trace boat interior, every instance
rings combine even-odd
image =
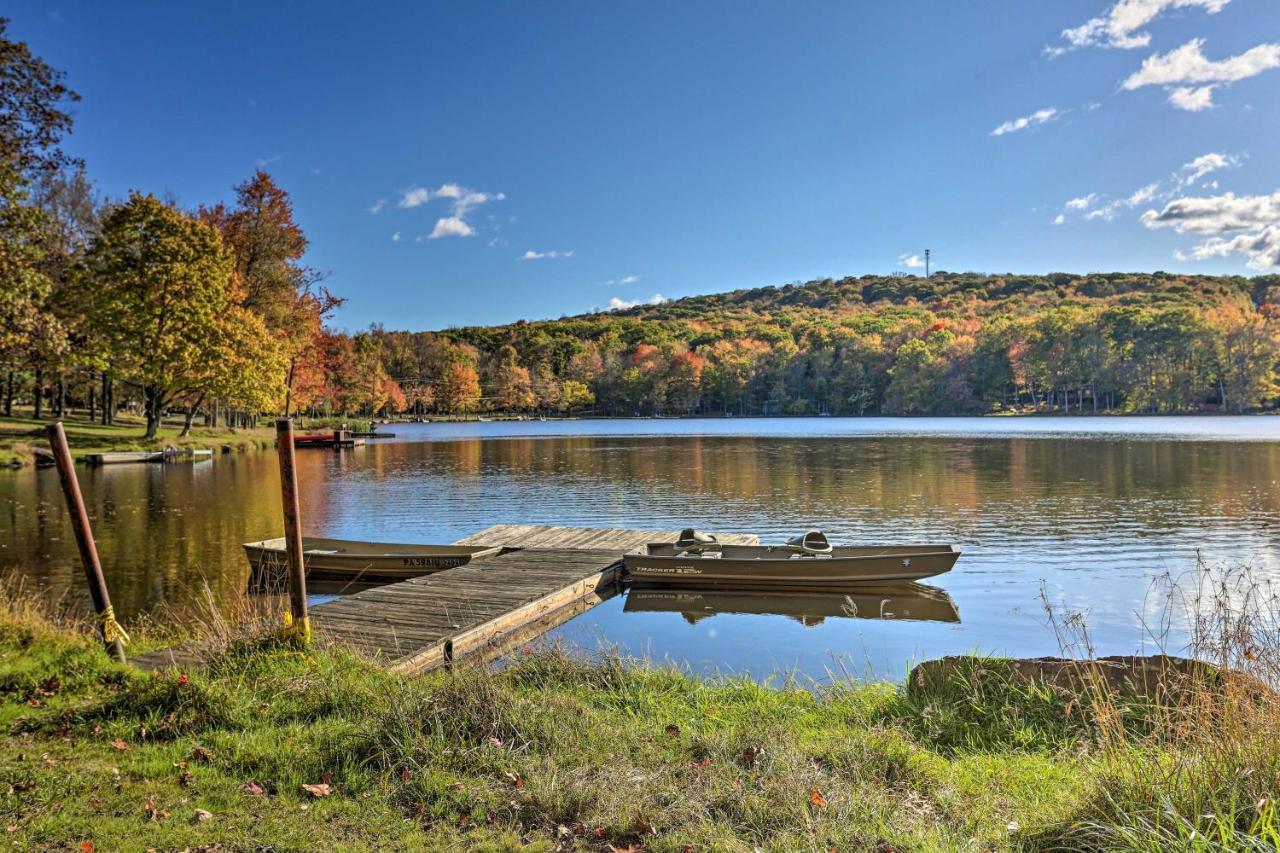
[[[688,528],[682,531],[675,543],[649,543],[647,549],[648,556],[723,559],[751,559],[856,558],[943,553],[951,553],[954,548],[948,544],[937,544],[882,546],[832,546],[821,531],[811,530],[780,545],[738,545],[719,543],[714,536]]]

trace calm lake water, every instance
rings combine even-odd
[[[798,672],[821,680],[829,670],[902,677],[911,660],[976,650],[1027,655],[1057,652],[1039,597],[1065,610],[1084,611],[1100,654],[1153,650],[1152,627],[1163,607],[1152,581],[1164,575],[1187,576],[1200,556],[1213,563],[1251,565],[1258,578],[1280,578],[1280,419],[1269,417],[649,420],[396,425],[397,437],[346,451],[299,451],[300,481],[306,533],[344,538],[444,543],[500,522],[757,532],[769,542],[818,526],[837,543],[953,542],[965,551],[956,568],[920,589],[870,592],[856,597],[696,596],[627,592],[557,628],[549,637],[593,650],[604,644],[705,672]],[[280,534],[278,478],[274,453],[249,453],[191,465],[142,465],[80,470],[116,610],[125,616],[192,602],[207,588],[223,604],[243,595],[248,568],[239,543]],[[29,471],[0,474],[0,574],[21,576],[33,594],[82,596],[83,579],[55,474]]]

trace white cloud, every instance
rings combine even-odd
[[[432,232],[428,235],[428,239],[435,239],[452,236],[467,237],[475,235],[475,230],[461,218],[453,216],[438,219]]]
[[[609,300],[607,307],[609,311],[623,310],[643,305],[657,305],[670,301],[659,293],[656,293],[647,300],[637,300],[631,301],[625,300],[619,297],[614,297]]]
[[[1180,109],[1199,111],[1213,106],[1213,93],[1216,88],[1258,75],[1267,70],[1280,67],[1280,43],[1260,44],[1241,54],[1221,60],[1210,60],[1202,53],[1203,39],[1194,39],[1165,54],[1154,54],[1146,59],[1139,70],[1128,77],[1122,84],[1123,89],[1132,90],[1157,84],[1169,90],[1169,102]]]
[[[1176,233],[1191,233],[1210,236],[1208,240],[1194,247],[1190,256],[1200,260],[1237,254],[1243,255],[1249,267],[1260,270],[1280,265],[1280,192],[1269,195],[1236,197],[1232,192],[1218,196],[1178,198],[1170,202],[1160,211],[1149,210],[1140,217],[1143,224],[1150,229],[1172,228]]]
[[[567,258],[574,256],[574,250],[563,251],[553,250],[541,252],[531,250],[527,250],[519,259],[524,260]]]
[[[1195,112],[1211,108],[1214,106],[1212,98],[1213,86],[1203,86],[1201,87],[1175,87],[1169,91],[1168,102],[1179,109]]]
[[[394,242],[400,242],[402,237],[401,232],[397,231],[391,235],[391,240]]]
[[[1255,228],[1270,224],[1280,224],[1280,192],[1270,195],[1238,197],[1229,192],[1219,196],[1178,198],[1168,203],[1161,211],[1149,210],[1142,215],[1142,222],[1150,228],[1170,227],[1179,233],[1211,234]]]
[[[898,262],[909,268],[921,268],[925,266],[924,260],[919,256],[915,254],[905,254],[898,256]]]
[[[1184,185],[1191,185],[1201,178],[1215,171],[1238,165],[1239,161],[1238,157],[1211,152],[1195,158],[1190,162],[1183,165],[1181,171],[1188,174],[1183,180]]]
[[[385,207],[386,201],[385,199],[380,199],[368,208],[370,214],[378,214]]]
[[[1194,248],[1191,255],[1196,259],[1202,260],[1214,257],[1226,257],[1232,254],[1241,254],[1247,258],[1246,265],[1255,270],[1264,270],[1274,267],[1280,267],[1280,227],[1272,225],[1250,233],[1241,234],[1229,239],[1215,237]]]
[[[429,189],[417,187],[413,187],[403,191],[398,206],[402,208],[414,208],[426,203],[433,196]]]
[[[1118,0],[1100,16],[1091,19],[1081,26],[1064,30],[1061,35],[1067,44],[1063,46],[1045,48],[1049,56],[1056,56],[1076,48],[1095,46],[1128,49],[1149,46],[1151,35],[1141,30],[1167,10],[1190,7],[1204,8],[1210,15],[1220,12],[1231,0]]]
[[[1037,111],[1029,115],[1006,121],[991,131],[991,135],[1000,136],[1041,125],[1053,120],[1062,113],[1055,107],[1049,107]]]
[[[1153,182],[1137,190],[1126,199],[1126,203],[1131,207],[1146,203],[1156,196],[1160,186],[1159,182]]]
[[[1061,225],[1065,223],[1065,216],[1061,213],[1056,216],[1052,222],[1052,224],[1057,225]]]
[[[1091,193],[1082,197],[1074,198],[1066,202],[1065,207],[1069,210],[1086,210],[1097,198],[1097,193]]]
[[[475,229],[466,221],[466,217],[471,210],[485,203],[504,200],[506,194],[479,192],[454,183],[446,183],[434,190],[427,188],[415,186],[402,191],[397,206],[402,208],[411,209],[419,207],[435,199],[446,199],[452,202],[452,215],[438,219],[429,239],[435,239],[448,236],[472,236],[476,234]]]
[[[628,285],[636,283],[640,280],[639,276],[633,275],[628,275],[615,280],[608,280],[605,284],[609,286],[618,285]]]

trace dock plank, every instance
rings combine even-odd
[[[673,541],[678,531],[500,524],[458,540],[455,544],[501,546],[506,552],[448,570],[357,592],[311,608],[311,620],[316,641],[348,647],[395,671],[409,674],[448,665],[465,656],[480,661],[522,644],[617,593],[622,555],[654,541]],[[200,648],[190,644],[137,656],[132,662],[145,669],[189,668],[199,666]],[[759,538],[750,534],[716,534],[720,541],[731,544],[757,544]]]

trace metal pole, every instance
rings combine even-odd
[[[79,485],[62,423],[57,421],[45,427],[54,457],[70,516],[102,638],[107,651],[122,663],[127,662],[123,647],[128,638],[115,618]]]
[[[311,633],[306,597],[305,572],[295,460],[294,432],[291,419],[281,417],[276,424],[278,457],[280,462],[281,485],[286,549],[286,572],[289,590],[291,626],[304,643],[310,643]]]

